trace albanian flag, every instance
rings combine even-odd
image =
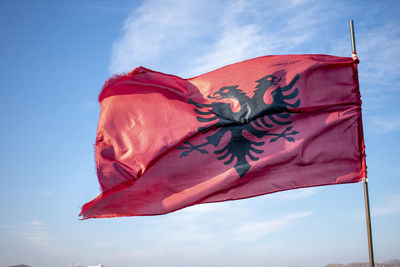
[[[99,97],[101,109],[95,145],[96,166],[102,193],[96,198],[83,206],[81,214],[83,218],[150,215],[164,214],[196,204],[246,198],[289,189],[334,184],[360,182],[366,175],[366,169],[361,117],[361,104],[356,63],[350,58],[321,55],[286,55],[282,56],[265,56],[233,64],[190,79],[185,79],[139,67],[126,75],[114,77],[107,81]]]

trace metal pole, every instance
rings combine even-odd
[[[374,255],[373,250],[372,233],[371,224],[370,211],[368,187],[368,182],[366,178],[363,179],[364,195],[365,203],[366,219],[367,227],[368,241],[369,253],[369,257],[370,267],[374,267]]]
[[[350,29],[351,41],[352,49],[352,53],[356,53],[356,46],[355,42],[354,27],[353,20],[351,20],[349,21]]]
[[[367,178],[363,178],[364,197],[365,203],[366,220],[367,228],[368,241],[369,253],[369,259],[370,267],[374,267],[374,255],[373,251],[372,232],[371,225],[370,208],[369,199],[368,182]],[[352,56],[354,60],[358,60],[356,50],[355,38],[353,20],[349,20],[351,38],[352,50]]]

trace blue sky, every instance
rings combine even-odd
[[[400,130],[399,104],[400,100],[400,16],[396,14],[400,8],[399,1],[317,1],[311,0],[263,1],[23,1],[1,0],[0,4],[1,16],[0,68],[1,78],[0,156],[1,168],[0,207],[0,267],[22,263],[40,267],[69,266],[79,261],[83,266],[98,264],[121,267],[136,266],[259,266],[284,267],[294,265],[316,267],[331,263],[345,263],[368,260],[362,184],[352,184],[288,191],[245,200],[195,206],[163,216],[99,219],[80,221],[78,217],[81,205],[98,195],[99,190],[94,163],[94,143],[99,112],[97,97],[103,84],[112,74],[127,72],[140,65],[155,70],[187,77],[194,76],[227,64],[262,55],[318,53],[351,56],[348,21],[354,18],[358,53],[360,58],[359,71],[362,98],[375,253],[376,261],[400,258],[400,166],[398,157]]]

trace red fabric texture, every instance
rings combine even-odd
[[[265,56],[233,64],[187,80],[140,67],[125,75],[112,78],[107,81],[99,97],[101,109],[95,146],[96,165],[102,193],[96,198],[82,207],[82,219],[124,216],[156,215],[163,214],[197,204],[246,198],[291,189],[324,185],[359,182],[366,176],[365,154],[361,117],[361,104],[356,63],[350,58],[321,55],[286,55],[282,56]],[[238,97],[220,97],[228,85]],[[270,86],[263,92],[258,91],[263,81]],[[224,119],[217,111],[217,106],[224,107]],[[286,105],[273,109],[269,108],[280,101]],[[251,144],[246,155],[245,144]]]

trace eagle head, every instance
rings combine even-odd
[[[257,83],[262,84],[269,86],[279,84],[277,83],[281,81],[281,78],[278,79],[278,77],[271,75],[267,75],[265,76],[255,82],[259,82]]]
[[[222,87],[217,91],[213,93],[214,94],[208,96],[208,98],[217,100],[231,98],[236,98],[237,94],[241,92],[242,91],[238,89],[237,90],[238,86],[224,86],[226,87]]]

